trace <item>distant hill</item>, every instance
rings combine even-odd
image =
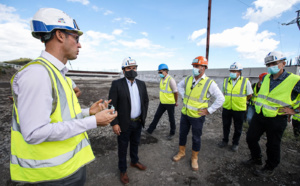
[[[18,65],[24,65],[33,60],[29,58],[19,58],[21,59],[17,59],[8,61],[3,61],[3,63],[13,64]]]

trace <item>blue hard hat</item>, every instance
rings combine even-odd
[[[160,64],[158,67],[158,71],[161,70],[169,70],[167,65],[165,64]]]

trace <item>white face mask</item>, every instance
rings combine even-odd
[[[197,68],[193,68],[193,74],[194,76],[198,76],[198,75],[202,73],[198,71],[201,71]]]

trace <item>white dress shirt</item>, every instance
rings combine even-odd
[[[137,117],[141,115],[141,105],[139,92],[136,81],[135,79],[132,84],[131,81],[126,78],[126,79],[128,86],[130,95],[131,105],[131,119],[137,118]]]
[[[207,109],[210,114],[211,114],[214,112],[224,104],[222,103],[226,100],[225,99],[221,91],[218,87],[216,83],[213,81],[210,86],[207,93],[207,97],[210,98],[211,96],[215,98],[216,99],[212,105]],[[185,90],[185,77],[183,80],[179,82],[178,86],[178,90],[182,97],[183,98],[184,98]],[[201,78],[200,78],[196,81],[194,77],[193,80],[193,87],[194,87],[199,83],[202,78],[203,80],[206,76],[204,73]]]
[[[13,89],[18,99],[18,104],[17,106],[19,117],[21,132],[25,141],[30,144],[38,144],[47,141],[61,141],[70,138],[86,131],[97,127],[95,116],[89,116],[89,109],[82,109],[82,113],[85,118],[81,119],[73,119],[73,120],[55,123],[50,123],[50,117],[52,109],[52,90],[51,81],[48,73],[44,66],[35,64],[29,66],[15,75],[13,83]],[[42,51],[41,56],[53,64],[61,73],[64,77],[68,70],[63,63],[46,51]]]

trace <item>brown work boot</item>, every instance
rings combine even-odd
[[[179,150],[178,154],[173,157],[173,161],[177,162],[178,161],[185,156],[185,146],[179,146]]]
[[[199,169],[198,166],[198,155],[199,151],[192,151],[191,163],[192,169],[192,170],[197,171]]]
[[[120,175],[120,179],[122,183],[126,185],[127,184],[129,183],[129,179],[127,173],[126,172],[124,173],[121,172]]]
[[[137,164],[130,163],[131,167],[134,167],[140,170],[146,170],[147,167],[139,162],[135,163]]]

